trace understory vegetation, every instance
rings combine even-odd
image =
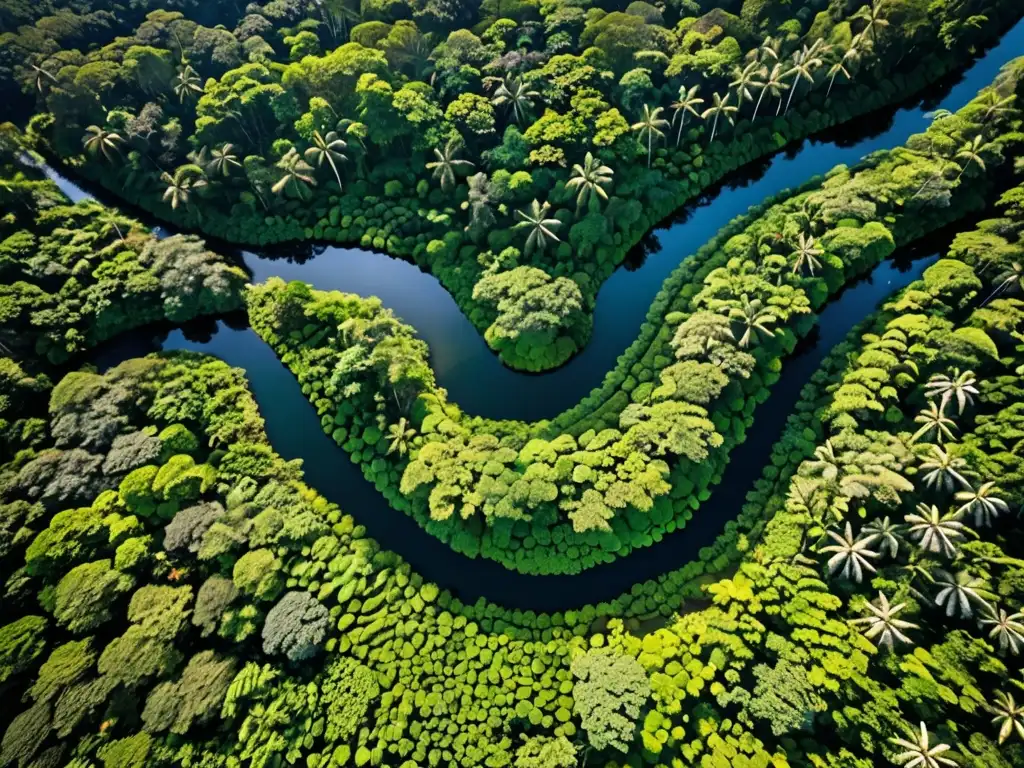
[[[757,204],[683,261],[662,286],[636,339],[587,398],[549,421],[495,421],[464,413],[436,382],[427,344],[380,300],[272,278],[253,285],[238,256],[189,230],[237,244],[316,240],[356,243],[415,261],[442,281],[505,364],[534,372],[562,363],[587,344],[597,288],[657,221],[752,159],[920,91],[995,39],[1023,11],[1011,0],[664,0],[272,0],[262,2],[7,0],[0,5],[0,93],[11,119],[0,131],[0,768],[882,768],[1024,768],[1024,156],[1024,58],[1011,62],[960,111],[934,110],[923,133]],[[839,292],[941,230],[945,245],[828,352],[801,392],[780,437],[749,471],[744,505],[715,504],[715,489],[793,359]],[[264,376],[294,376],[330,439],[331,461],[352,461],[392,507],[416,521],[389,551],[367,534],[369,510],[306,485],[302,461],[278,454],[266,428],[281,422]],[[618,568],[694,520],[720,535],[695,555],[603,602],[600,567]],[[139,353],[139,345],[180,329],[194,319],[235,324],[249,316],[244,370],[198,351]],[[184,230],[173,235],[90,198],[73,203],[44,173],[44,154]],[[522,584],[524,607],[549,583],[576,589],[567,609],[550,613],[466,598],[476,572]],[[444,542],[413,566],[406,561],[431,535]]]
[[[361,527],[301,483],[301,468],[274,455],[240,371],[201,355],[178,353],[128,361],[106,373],[72,372],[51,390],[8,361],[8,388],[36,405],[32,443],[13,438],[2,472],[5,624],[0,630],[0,686],[24,703],[0,742],[0,762],[16,765],[394,765],[603,765],[881,765],[933,751],[958,765],[1018,766],[1022,761],[1014,669],[1024,638],[1015,511],[1024,499],[1019,423],[1024,381],[1024,305],[1003,265],[1021,257],[1024,188],[1003,196],[1000,215],[957,237],[947,256],[861,326],[813,378],[749,505],[757,524],[728,545],[731,575],[714,579],[676,572],[609,603],[547,616],[461,603],[366,538]],[[708,606],[679,613],[681,598],[706,594]],[[655,629],[645,620],[652,612],[665,617]]]
[[[411,513],[424,528],[464,554],[488,557],[526,573],[576,573],[648,545],[687,523],[721,477],[731,448],[743,439],[757,404],[766,399],[786,356],[814,325],[816,312],[831,295],[903,246],[983,205],[1020,115],[1013,106],[1022,69],[1019,61],[1005,69],[998,82],[955,115],[942,115],[903,148],[874,154],[860,169],[838,168],[821,181],[727,227],[712,244],[684,262],[659,293],[641,335],[596,392],[548,423],[491,422],[464,415],[434,382],[425,344],[376,300],[314,290],[274,279],[249,291],[250,322],[300,380],[328,432],[395,507]]]
[[[57,364],[129,329],[160,321],[183,322],[202,315],[224,313],[242,307],[242,293],[247,277],[244,271],[206,248],[200,238],[180,235],[159,239],[137,222],[91,200],[73,204],[51,183],[21,158],[20,138],[10,124],[0,125],[0,197],[4,213],[0,223],[0,347],[7,354],[36,355]]]
[[[718,7],[687,0],[666,3],[520,2],[306,2],[276,0],[223,10],[215,25],[203,4],[188,0],[168,10],[135,3],[121,11],[17,10],[20,26],[0,38],[0,90],[34,113],[30,133],[45,150],[127,199],[169,220],[235,242],[260,245],[310,239],[356,244],[414,260],[438,277],[507,365],[534,372],[558,366],[589,340],[592,308],[600,285],[653,226],[735,169],[799,139],[897,101],[938,80],[1022,14],[1013,0],[878,0],[866,5],[848,0],[817,0],[795,9],[781,0],[750,0]]]

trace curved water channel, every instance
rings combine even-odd
[[[292,375],[251,329],[230,320],[200,322],[170,332],[148,329],[119,338],[93,355],[100,368],[158,349],[187,349],[211,354],[245,370],[275,450],[287,459],[302,458],[307,482],[358,520],[383,547],[399,553],[421,574],[470,603],[481,596],[505,606],[540,611],[563,610],[616,597],[635,584],[678,568],[696,557],[738,513],[809,377],[832,347],[886,296],[917,278],[943,248],[943,234],[900,252],[894,261],[883,263],[867,278],[848,287],[821,312],[819,327],[787,362],[768,402],[758,408],[746,441],[734,449],[720,485],[685,529],[663,537],[657,544],[609,564],[594,567],[581,576],[529,576],[515,573],[490,560],[465,558],[422,530],[411,518],[393,509],[321,429],[318,418]],[[438,281],[412,264],[360,249],[326,247],[294,259],[245,252],[244,259],[256,282],[272,276],[302,280],[322,289],[378,296],[429,343],[438,381],[466,412],[495,418],[544,419],[572,406],[596,386],[639,331],[651,301],[672,269],[731,219],[765,198],[843,163],[852,163],[872,151],[902,144],[908,136],[926,128],[925,112],[941,107],[957,110],[993,79],[1001,66],[1024,50],[1024,20],[958,78],[916,105],[858,121],[871,135],[832,141],[810,140],[763,163],[757,178],[730,182],[684,211],[672,225],[654,231],[644,247],[649,256],[636,269],[619,269],[601,288],[596,306],[594,334],[588,347],[566,366],[544,375],[526,375],[504,368]],[[88,196],[76,183],[49,171],[73,200]]]

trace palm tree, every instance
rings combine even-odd
[[[831,530],[827,531],[828,536],[837,543],[820,549],[821,553],[834,553],[827,563],[830,575],[836,576],[838,572],[842,578],[852,579],[859,584],[862,580],[865,569],[875,574],[876,570],[869,560],[878,558],[879,554],[869,548],[872,542],[868,538],[854,537],[851,524],[847,520],[843,535]]]
[[[984,579],[972,575],[966,571],[960,571],[954,576],[946,571],[937,568],[935,582],[940,588],[934,600],[936,606],[944,609],[948,617],[972,618],[974,614],[974,605],[980,606],[987,614],[993,610],[987,600],[995,599]]]
[[[775,39],[769,36],[762,43],[759,47],[757,53],[757,59],[763,63],[774,62],[779,61],[782,44],[781,39]]]
[[[531,89],[522,79],[510,76],[505,77],[492,98],[492,104],[496,106],[504,106],[511,111],[516,122],[521,124],[528,114],[528,110],[533,106],[533,99],[540,97],[540,93]]]
[[[759,78],[765,76],[766,70],[757,61],[748,63],[744,68],[735,67],[733,74],[734,79],[729,85],[737,95],[737,108],[740,112],[745,100],[753,101],[752,88],[761,88],[763,93],[764,83]]]
[[[282,171],[282,175],[272,187],[272,191],[276,194],[291,192],[302,199],[309,190],[309,186],[316,186],[316,181],[312,174],[313,168],[301,158],[294,146],[277,162],[276,167]]]
[[[188,99],[203,93],[203,90],[199,76],[189,63],[183,62],[175,75],[172,79],[172,87],[174,92],[178,97],[180,103],[183,103]]]
[[[669,104],[674,111],[672,121],[673,126],[678,123],[676,143],[677,148],[681,140],[681,132],[686,123],[688,113],[698,118],[701,116],[697,109],[705,101],[697,96],[700,86],[696,85],[687,90],[684,85],[679,88],[679,99]]]
[[[981,154],[990,148],[990,145],[985,143],[981,136],[977,135],[969,142],[968,142],[956,153],[955,158],[963,161],[960,172],[956,180],[958,181],[972,164],[977,165],[983,173],[987,170],[985,162]]]
[[[561,222],[556,218],[546,218],[551,205],[547,202],[541,204],[534,198],[528,211],[517,210],[516,214],[521,220],[512,228],[529,230],[525,246],[525,254],[529,254],[535,247],[543,251],[549,239],[559,243],[559,239],[554,231],[561,227]]]
[[[908,733],[914,740],[892,737],[889,742],[905,750],[892,758],[894,764],[908,768],[942,768],[946,766],[956,768],[957,763],[951,759],[941,756],[952,748],[946,744],[937,744],[931,747],[930,738],[925,723],[921,721],[919,734],[915,731],[909,729]]]
[[[776,115],[777,117],[781,111],[783,100],[782,96],[783,92],[789,89],[789,85],[785,81],[786,73],[781,64],[775,63],[766,77],[765,82],[754,111],[752,122],[756,121],[756,118],[762,99],[766,92],[770,94],[771,98],[778,99]]]
[[[794,76],[786,106],[785,113],[788,113],[792,99],[802,79],[813,85],[814,81],[814,71],[823,64],[822,60],[815,55],[814,51],[805,46],[802,50],[794,53],[792,67],[785,73],[785,77]]]
[[[1012,695],[1001,691],[995,691],[995,705],[984,705],[987,710],[994,715],[992,724],[999,726],[998,742],[1001,746],[1014,732],[1020,740],[1024,740],[1024,707],[1017,705]]]
[[[795,275],[806,265],[811,276],[815,275],[815,269],[821,269],[821,263],[817,257],[825,253],[822,249],[815,247],[815,237],[800,232],[797,245],[794,251],[790,253],[789,258],[794,261],[792,270]]]
[[[347,147],[347,143],[339,137],[337,133],[333,131],[328,132],[326,136],[322,135],[318,130],[314,130],[312,139],[314,144],[305,150],[304,156],[307,161],[319,167],[323,166],[324,162],[328,163],[335,176],[339,191],[342,187],[337,164],[348,160],[343,150]]]
[[[1000,653],[1005,654],[1007,650],[1016,657],[1024,646],[1024,613],[1007,614],[1004,608],[1000,608],[989,616],[980,620],[980,626],[985,627],[991,627],[988,636],[990,640],[998,640],[998,649]]]
[[[934,433],[936,441],[941,445],[943,438],[953,439],[954,437],[951,427],[955,427],[955,421],[944,414],[942,409],[933,401],[929,401],[928,406],[915,417],[914,422],[923,425],[912,435],[910,442],[915,442]]]
[[[120,242],[124,243],[125,239],[118,220],[120,215],[113,209],[107,208],[103,208],[97,217],[97,222],[101,225],[100,232],[102,236],[106,236],[112,231],[116,233]]]
[[[462,167],[473,168],[474,164],[467,160],[456,157],[463,147],[459,138],[452,138],[447,143],[443,151],[434,147],[435,161],[426,164],[426,168],[433,171],[433,178],[439,179],[442,190],[447,190],[454,186],[456,178],[455,169]]]
[[[574,164],[570,178],[565,185],[571,189],[577,189],[576,208],[578,213],[593,195],[606,201],[609,197],[604,187],[611,184],[614,171],[609,167],[602,164],[600,160],[594,157],[591,152],[587,152],[583,165]]]
[[[106,161],[111,161],[114,155],[120,153],[119,146],[124,140],[118,133],[109,131],[96,125],[89,125],[83,138],[83,145],[86,151],[93,155],[100,154]]]
[[[401,456],[405,456],[409,449],[410,443],[416,434],[416,430],[409,426],[408,420],[404,416],[399,419],[398,423],[390,425],[388,429],[389,446],[386,454],[398,453]]]
[[[982,306],[985,305],[1000,293],[1018,290],[1024,285],[1024,265],[1020,262],[1012,262],[1010,266],[995,278],[997,285],[996,289],[982,302]]]
[[[724,115],[730,124],[734,124],[734,119],[731,114],[739,111],[737,107],[730,105],[731,94],[727,94],[723,100],[719,94],[715,93],[713,96],[713,105],[702,113],[701,117],[706,120],[712,115],[714,115],[713,129],[708,143],[712,143],[717,131],[717,126],[720,118]]]
[[[57,82],[56,77],[48,71],[41,67],[34,64],[30,65],[35,74],[35,88],[41,93],[43,93],[48,84]]]
[[[188,206],[191,201],[192,192],[206,185],[206,181],[202,176],[201,170],[196,165],[183,165],[175,170],[173,176],[166,172],[162,173],[161,180],[166,186],[163,196],[163,200],[170,203],[172,209],[176,211],[180,205]]]
[[[902,539],[904,527],[900,524],[891,522],[890,517],[886,516],[880,520],[876,519],[864,525],[862,532],[869,544],[873,545],[878,544],[879,555],[887,555],[893,558],[897,556]]]
[[[226,143],[209,151],[210,156],[205,166],[208,173],[225,177],[230,176],[232,168],[240,168],[243,166],[234,152],[235,148],[233,144]]]
[[[963,488],[971,488],[970,484],[964,475],[967,471],[967,462],[964,458],[951,454],[938,445],[931,445],[932,457],[922,462],[920,469],[927,472],[923,477],[926,487],[950,493],[959,485]]]
[[[951,376],[947,374],[934,374],[925,386],[928,397],[941,396],[940,410],[943,411],[950,400],[955,396],[958,404],[958,413],[962,415],[967,405],[973,405],[973,396],[979,393],[975,386],[977,379],[973,371],[969,370],[961,372],[959,368],[954,368]]]
[[[964,540],[969,529],[953,515],[943,515],[936,506],[919,503],[917,507],[917,513],[912,513],[905,516],[905,522],[910,526],[908,532],[921,549],[952,559],[957,553],[956,544]]]
[[[979,488],[975,489],[968,486],[966,490],[958,491],[955,495],[955,500],[963,504],[956,511],[956,517],[962,517],[969,514],[973,514],[975,527],[990,527],[993,520],[1001,514],[1009,512],[1009,506],[1006,501],[994,495],[998,491],[993,480],[982,484]]]
[[[868,628],[863,633],[866,638],[873,641],[881,648],[893,649],[895,642],[911,644],[912,640],[905,634],[904,630],[919,629],[918,625],[896,618],[897,614],[906,607],[906,602],[891,606],[884,592],[879,591],[877,603],[865,602],[863,607],[867,610],[869,615],[850,621],[853,625],[864,624]]]
[[[760,299],[750,299],[744,293],[741,298],[742,307],[733,307],[730,311],[729,318],[739,323],[745,331],[738,342],[739,347],[744,349],[757,342],[760,336],[770,337],[775,334],[769,326],[775,324],[778,320],[772,309],[764,306]]]
[[[987,123],[994,118],[1001,118],[1009,116],[1015,111],[1013,107],[1016,97],[1012,94],[1003,98],[996,90],[988,90],[981,99],[984,112],[982,116],[983,122]]]
[[[633,131],[637,131],[641,142],[646,138],[648,149],[648,169],[651,165],[653,152],[653,142],[655,137],[665,137],[662,129],[669,125],[668,121],[660,117],[663,110],[662,106],[652,109],[646,103],[643,108],[644,112],[641,120],[631,126]]]
[[[829,78],[829,84],[826,93],[826,101],[830,96],[831,90],[838,75],[842,74],[847,81],[851,80],[851,75],[849,71],[846,67],[846,57],[845,55],[833,63],[826,74]]]
[[[866,25],[863,31],[869,33],[873,43],[877,44],[877,39],[878,31],[889,26],[889,21],[882,16],[882,10],[884,6],[884,0],[872,0],[869,3],[861,7],[851,18],[865,21]]]

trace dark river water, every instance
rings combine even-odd
[[[941,234],[878,266],[870,276],[848,287],[821,311],[819,326],[787,362],[769,400],[757,411],[746,441],[735,449],[721,483],[684,530],[665,536],[658,544],[574,576],[525,576],[489,560],[465,558],[419,528],[413,520],[392,508],[321,429],[319,419],[292,375],[242,319],[198,322],[172,332],[147,329],[123,337],[97,351],[93,361],[102,367],[158,349],[189,349],[214,355],[246,371],[275,450],[287,459],[302,458],[307,482],[363,525],[381,545],[402,555],[419,573],[470,603],[481,596],[508,607],[552,612],[615,598],[633,585],[684,565],[710,544],[737,515],[809,377],[830,349],[886,297],[917,278],[948,242],[949,233]],[[562,368],[543,375],[525,375],[503,367],[437,280],[410,263],[360,249],[328,247],[295,259],[245,252],[244,260],[257,282],[273,276],[310,282],[315,288],[378,296],[428,342],[438,381],[465,412],[490,418],[546,419],[575,404],[600,383],[617,358],[636,337],[653,298],[670,272],[728,221],[769,196],[798,185],[840,163],[852,164],[871,151],[896,146],[927,127],[926,112],[940,107],[957,110],[993,79],[1001,66],[1024,51],[1024,22],[1020,22],[969,68],[912,105],[859,119],[855,129],[803,142],[719,186],[646,239],[641,253],[603,285],[596,304],[594,332],[588,348]],[[49,172],[73,200],[87,195],[76,183]]]

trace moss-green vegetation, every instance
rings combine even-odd
[[[24,26],[0,38],[0,89],[35,112],[33,132],[50,151],[137,205],[234,242],[263,244],[313,238],[360,245],[413,259],[439,277],[507,365],[540,371],[564,362],[589,339],[591,307],[601,284],[653,225],[733,170],[800,138],[904,98],[944,75],[1021,15],[1015,0],[890,0],[874,5],[819,0],[796,7],[781,0],[724,3],[527,2],[479,4],[438,2],[271,2],[210,9],[207,4],[186,0],[170,9],[151,10],[146,3],[100,11],[16,8],[12,13]]]
[[[5,623],[0,629],[0,685],[23,700],[0,745],[0,762],[18,765],[463,765],[567,766],[588,765],[884,765],[923,737],[959,765],[1020,765],[1010,678],[1023,637],[1017,522],[1008,512],[1024,501],[1024,470],[1015,429],[1024,377],[1024,307],[1006,276],[1020,255],[1024,216],[1019,189],[1004,198],[1005,214],[956,239],[951,251],[831,355],[802,400],[752,502],[747,546],[728,545],[737,572],[699,585],[678,572],[608,604],[552,615],[512,612],[484,603],[463,605],[365,538],[360,527],[301,483],[301,470],[274,456],[240,372],[208,358],[184,354],[130,361],[102,376],[72,373],[50,395],[48,437],[0,471],[9,555],[3,559]],[[657,629],[620,620],[652,605],[668,619]],[[135,405],[113,423],[103,404],[117,395]],[[703,592],[712,603],[680,614],[680,597]],[[927,429],[929,411],[948,419],[949,437]],[[889,604],[889,625],[848,621],[885,613]]]
[[[1013,145],[1017,114],[1010,106],[1022,72],[1019,62],[1006,69],[998,81],[957,114],[941,118],[902,148],[880,153],[856,170],[838,169],[821,182],[737,222],[675,272],[657,297],[641,336],[593,395],[551,421],[532,424],[487,421],[463,415],[435,384],[424,344],[377,302],[273,280],[251,290],[249,300],[252,325],[296,373],[327,430],[393,504],[461,553],[486,556],[525,573],[573,573],[626,554],[686,525],[719,478],[733,446],[743,439],[756,405],[766,399],[784,358],[813,326],[817,309],[843,285],[867,272],[896,249],[982,205],[1005,144]]]
[[[175,236],[160,240],[137,222],[92,201],[71,204],[52,183],[18,160],[19,139],[7,123],[0,148],[0,197],[4,210],[0,225],[0,343],[7,354],[35,354],[57,364],[126,330],[159,321],[182,322],[201,315],[223,313],[241,307],[245,271],[205,248],[204,243],[194,236]]]
[[[853,170],[841,168],[738,219],[674,272],[653,304],[641,335],[590,398],[547,423],[490,422],[464,415],[435,384],[424,343],[377,301],[273,280],[243,291],[244,273],[188,235],[160,240],[136,222],[91,201],[72,205],[21,160],[18,134],[4,130],[0,171],[0,605],[0,768],[436,768],[682,768],[1024,767],[1021,660],[1024,643],[1024,562],[1018,513],[1024,501],[1024,185],[1001,194],[1020,170],[1020,60],[966,108]],[[1020,10],[996,0],[805,4],[747,0],[716,8],[685,0],[659,6],[548,2],[275,1],[243,7],[180,1],[172,11],[142,1],[103,8],[45,0],[0,7],[0,81],[0,97],[35,116],[32,135],[75,164],[85,133],[86,170],[131,199],[236,239],[355,238],[418,260],[443,278],[508,363],[539,369],[565,359],[585,341],[595,288],[652,221],[738,163],[930,81]],[[604,603],[586,605],[586,573],[579,574],[580,606],[554,615],[461,600],[367,537],[363,525],[304,484],[301,464],[276,455],[242,371],[202,354],[176,353],[128,360],[103,373],[54,367],[131,327],[248,307],[253,325],[297,375],[324,428],[390,500],[460,552],[490,557],[524,572],[572,572],[630,553],[699,515],[732,450],[826,299],[893,252],[998,200],[995,210],[830,353],[807,387],[743,508],[697,559]],[[707,98],[705,122],[664,126],[657,105],[678,92],[680,100]],[[771,57],[792,58],[781,87],[749,82],[772,74]],[[733,131],[733,98],[746,113]]]

